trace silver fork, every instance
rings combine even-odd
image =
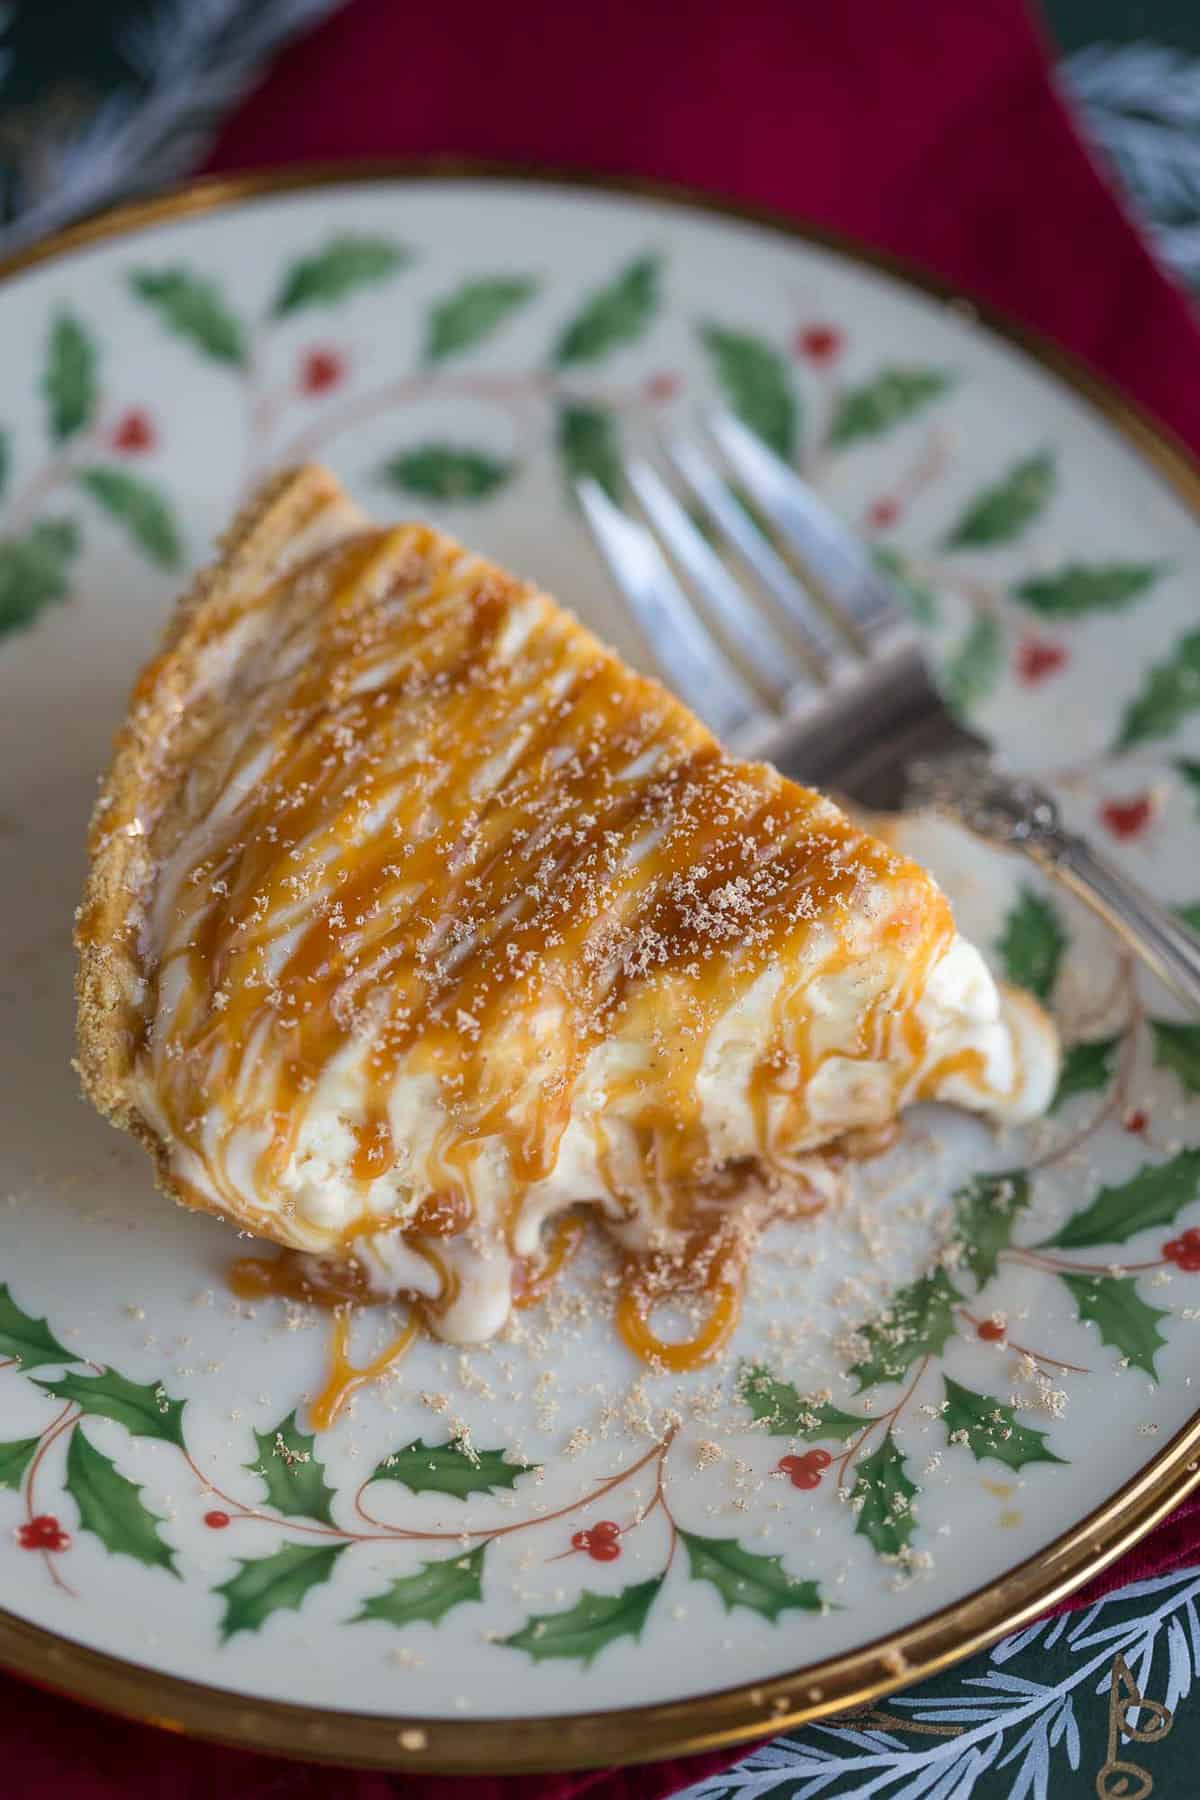
[[[860,542],[819,495],[732,413],[718,408],[706,416],[706,441],[678,433],[664,438],[665,455],[680,489],[707,520],[714,541],[737,554],[769,597],[770,611],[755,601],[649,459],[632,457],[624,470],[643,517],[624,510],[590,477],[575,484],[597,543],[669,685],[741,754],[768,757],[797,778],[871,809],[896,810],[906,805],[934,805],[986,839],[1021,852],[1099,914],[1190,1009],[1200,1015],[1200,938],[1154,898],[1062,825],[1056,803],[1041,785],[1005,773],[982,740],[954,719],[938,693],[903,600]],[[732,474],[774,536],[809,578],[802,582],[727,484]]]

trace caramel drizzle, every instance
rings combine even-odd
[[[287,620],[253,680],[224,706],[207,754],[211,803],[163,828],[171,875],[159,896],[161,949],[150,974],[144,1059],[171,1135],[203,1164],[219,1202],[245,1218],[249,1205],[230,1165],[257,1133],[253,1179],[266,1235],[303,1242],[276,1184],[295,1147],[311,1092],[337,1056],[361,1049],[369,1091],[350,1171],[364,1192],[395,1163],[387,1098],[400,1071],[433,1079],[447,1122],[437,1153],[445,1188],[470,1220],[473,1162],[484,1140],[500,1140],[515,1196],[552,1171],[584,1060],[609,1035],[654,1046],[650,1064],[611,1084],[606,1109],[633,1133],[670,1215],[695,1171],[712,1161],[695,1082],[711,1028],[772,963],[789,973],[774,1000],[774,1040],[750,1082],[761,1155],[806,1139],[806,1087],[825,1055],[805,1001],[809,983],[886,948],[899,984],[865,1009],[857,1041],[837,1053],[892,1060],[897,1104],[924,1042],[912,1009],[953,930],[949,910],[917,868],[766,766],[737,764],[661,687],[633,675],[563,612],[419,526],[361,532],[260,598]]]

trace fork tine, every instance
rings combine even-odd
[[[709,411],[706,422],[735,474],[748,490],[773,529],[795,553],[829,602],[847,619],[868,647],[883,633],[909,625],[907,614],[897,605],[889,582],[876,568],[866,548],[821,497],[728,409],[719,407]]]
[[[574,485],[599,547],[669,685],[722,737],[730,738],[758,719],[762,712],[747,686],[729,665],[669,567],[648,529],[621,511],[592,477],[585,477]]]
[[[803,671],[786,642],[744,593],[655,469],[641,457],[631,459],[626,468],[627,479],[652,524],[694,585],[716,621],[761,686],[776,701],[782,700],[801,678]]]
[[[810,596],[730,491],[714,463],[697,443],[675,432],[666,441],[667,450],[680,475],[723,534],[740,553],[788,617],[807,654],[822,671],[827,671],[843,657],[839,646]]]

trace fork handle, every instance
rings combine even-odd
[[[1200,937],[1140,884],[1132,880],[1093,850],[1085,839],[1063,828],[1055,800],[1045,789],[1027,778],[1009,776],[984,753],[965,751],[914,764],[910,770],[910,797],[933,804],[979,835],[1005,847],[1021,851],[1041,869],[1066,887],[1107,923],[1193,1014],[1200,1015]]]

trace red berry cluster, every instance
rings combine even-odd
[[[1167,1241],[1163,1247],[1163,1257],[1174,1264],[1182,1271],[1191,1273],[1200,1272],[1200,1228],[1190,1228],[1177,1237]]]
[[[1052,641],[1033,637],[1026,637],[1021,640],[1016,649],[1016,668],[1019,679],[1027,685],[1034,685],[1060,670],[1068,662],[1067,652],[1064,647]]]
[[[796,333],[793,346],[795,354],[817,365],[827,364],[837,357],[843,345],[842,333],[832,325],[821,323],[804,327]]]
[[[897,500],[890,496],[884,496],[875,500],[868,509],[867,516],[868,525],[875,530],[887,530],[896,523],[900,514],[900,506]]]
[[[819,1486],[822,1472],[831,1464],[832,1456],[823,1449],[813,1449],[802,1455],[789,1455],[782,1458],[777,1465],[779,1471],[788,1475],[793,1486],[799,1489],[813,1489]]]
[[[20,1546],[25,1549],[58,1552],[68,1549],[71,1543],[70,1535],[63,1529],[54,1515],[38,1515],[18,1528],[18,1538]]]
[[[987,1342],[1001,1342],[1006,1338],[1007,1328],[1005,1324],[995,1318],[988,1318],[981,1321],[977,1327],[977,1334],[979,1338]]]
[[[116,451],[126,454],[139,454],[153,449],[155,445],[155,433],[153,425],[147,414],[142,409],[133,409],[123,414],[112,432],[112,446]]]
[[[1153,803],[1149,794],[1143,793],[1124,801],[1110,800],[1101,807],[1101,817],[1107,829],[1117,838],[1128,839],[1138,835],[1150,821],[1153,811]]]
[[[313,349],[301,359],[299,378],[301,388],[308,393],[313,394],[329,390],[339,384],[345,374],[345,360],[338,352],[330,349]]]
[[[576,1532],[571,1539],[572,1548],[576,1551],[585,1552],[594,1560],[605,1562],[617,1559],[621,1553],[618,1541],[621,1529],[615,1521],[603,1520],[592,1528]]]

